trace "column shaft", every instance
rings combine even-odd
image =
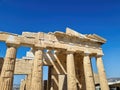
[[[67,90],[67,86],[66,88],[67,84],[67,79],[66,75],[60,75],[58,76],[59,84],[59,90]]]
[[[32,75],[30,74],[28,74],[26,80],[26,90],[30,90],[31,88],[31,83]]]
[[[85,80],[86,86],[86,90],[95,90],[95,88],[94,79],[92,78],[94,78],[92,69],[91,64],[90,58],[89,55],[85,55],[83,61],[84,70]]]
[[[42,68],[43,64],[43,51],[41,50],[36,50],[35,52],[35,56],[33,68],[32,77],[31,90],[42,90],[43,85],[42,82],[43,82],[42,79],[43,75],[42,77],[43,67]]]
[[[102,59],[102,57],[98,56],[97,59],[97,63],[96,61],[97,65],[98,71],[100,82],[100,84],[101,90],[109,90],[109,88],[106,76],[103,64]]]
[[[24,80],[22,80],[20,84],[20,90],[26,90],[26,79]]]
[[[0,80],[0,90],[12,90],[13,84],[13,80],[14,72],[16,57],[16,47],[12,46],[8,46],[7,48],[6,55],[4,61],[4,63],[2,69]]]
[[[73,53],[67,53],[67,89],[70,90],[77,90],[76,78],[75,71],[74,57]]]

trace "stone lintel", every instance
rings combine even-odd
[[[17,36],[5,34],[1,34],[0,32],[0,41],[5,41],[7,43],[13,44],[26,46],[30,47],[47,48],[56,49],[60,49],[67,50],[70,46],[70,49],[76,52],[77,50],[77,52],[82,51],[86,50],[84,49],[90,49],[88,50],[92,53],[96,53],[101,51],[101,48],[97,46],[98,47],[94,47],[94,44],[92,48],[92,46],[88,47],[89,45],[88,46],[86,42],[85,45],[81,45],[81,44],[77,39],[75,43],[71,41],[70,36],[68,38],[68,36],[65,38],[67,41],[64,40],[64,38],[56,37],[55,34],[48,34],[42,33],[41,35],[41,32],[36,34],[37,38],[30,38],[33,36],[29,36],[31,37],[25,35],[24,37],[24,35],[22,36],[23,35]],[[41,39],[43,36],[44,40],[40,41],[40,37]],[[88,40],[87,42],[89,42]],[[43,34],[45,35],[42,35]],[[61,39],[58,39],[59,38]],[[40,43],[37,43],[38,42]]]
[[[61,35],[62,35],[67,38],[68,38],[68,42],[69,40],[69,38],[75,36],[86,40],[87,41],[91,41],[96,43],[95,40],[91,40],[93,39],[89,40],[87,39],[86,36],[77,32],[67,28],[66,31],[67,29],[66,33],[62,32],[60,32],[49,34],[48,32],[48,34],[40,32],[36,33],[28,32],[23,32],[23,34],[21,35],[12,34],[4,33],[0,33],[0,37],[2,35],[4,39],[6,41],[5,39],[7,39],[7,37],[14,38],[12,37],[20,38],[33,39],[42,40],[46,41],[46,40],[53,43],[59,41],[58,37],[56,37],[56,35],[59,36],[59,39]],[[74,36],[68,35],[66,34],[70,34],[69,33],[73,35]],[[22,43],[24,40],[23,41],[20,40]],[[31,45],[28,41],[27,43],[29,43]]]
[[[18,36],[10,35],[9,35],[6,40],[6,43],[9,44],[16,46],[19,46],[20,44],[20,38]]]

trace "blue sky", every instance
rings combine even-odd
[[[45,32],[62,31],[64,32],[66,27],[69,27],[81,33],[85,34],[92,33],[90,34],[95,33],[107,39],[107,43],[103,45],[103,49],[105,56],[104,54],[103,60],[105,67],[107,77],[120,77],[120,70],[119,72],[120,64],[120,36],[120,1],[118,0],[58,0],[30,0],[0,0],[0,31],[10,32],[20,34],[24,31],[35,32]],[[21,50],[19,48],[17,57],[25,56],[25,52],[21,53],[18,53],[22,51]],[[25,51],[30,49],[29,48],[25,48],[24,52]],[[4,51],[3,54],[0,54],[2,56],[4,56]],[[2,43],[0,46],[3,47]]]

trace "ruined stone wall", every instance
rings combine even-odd
[[[31,74],[32,67],[33,61],[34,60],[24,60],[20,59],[18,60],[17,58],[15,66],[15,70],[14,74]]]

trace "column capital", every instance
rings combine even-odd
[[[84,56],[89,56],[90,54],[90,52],[88,51],[84,51]]]
[[[19,43],[10,43],[6,42],[6,45],[12,47],[18,48],[20,45]]]
[[[84,56],[89,56],[91,54],[89,53],[84,53]]]
[[[101,57],[105,54],[98,53],[97,52],[96,57]]]

